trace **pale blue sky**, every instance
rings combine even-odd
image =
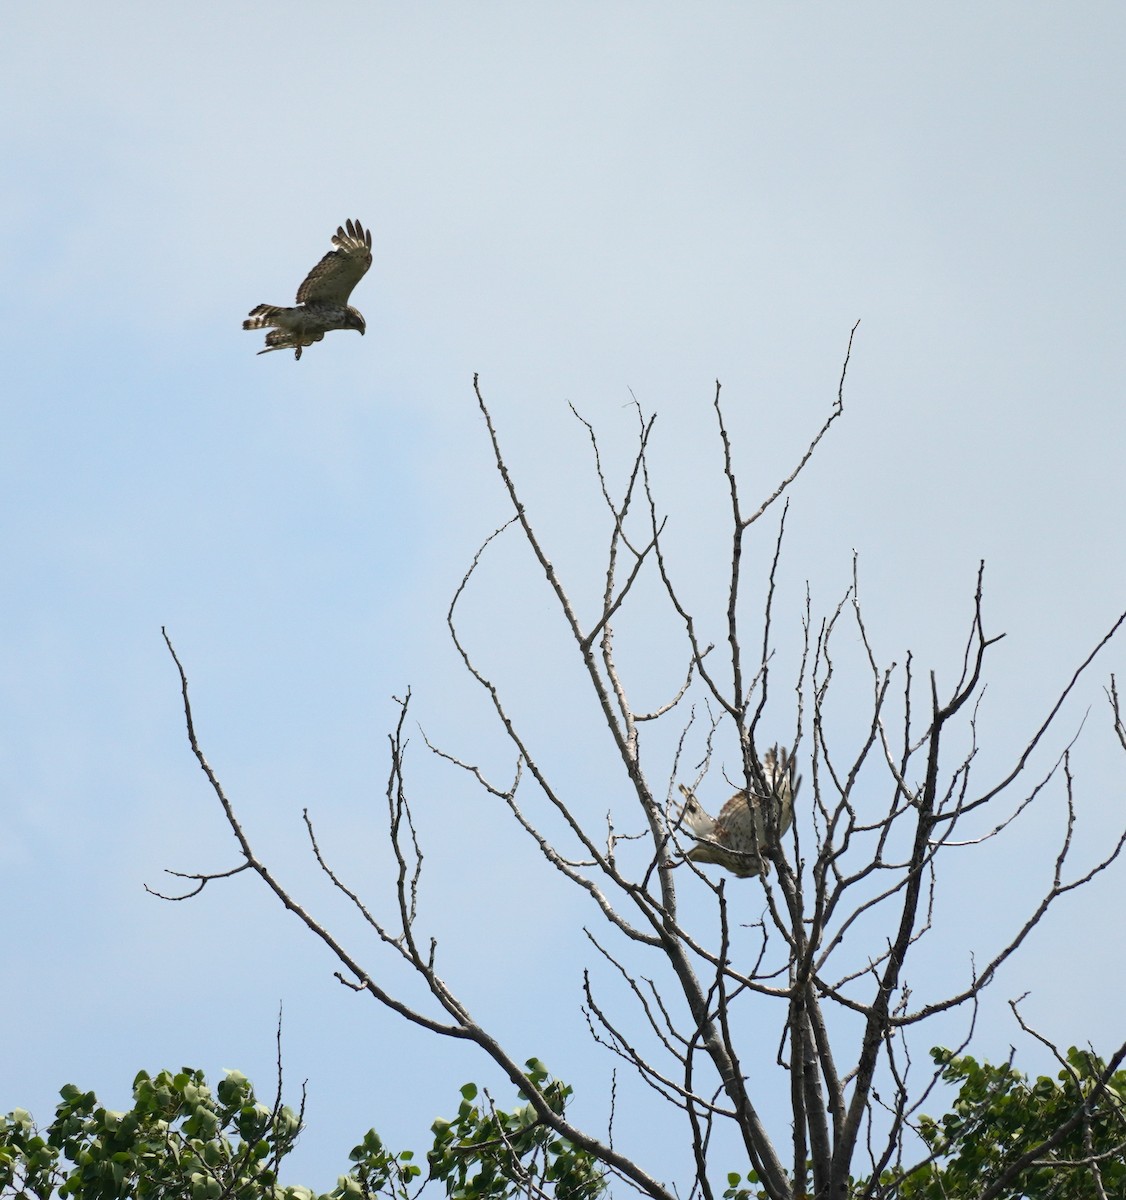
[[[418,1036],[334,984],[328,959],[245,878],[177,907],[145,896],[162,871],[234,865],[218,814],[186,747],[174,672],[159,637],[166,624],[189,670],[204,747],[257,839],[299,889],[333,912],[305,864],[299,813],[308,804],[341,862],[382,898],[376,837],[394,695],[414,687],[414,715],[436,739],[503,774],[511,760],[445,637],[444,610],[479,541],[508,515],[470,389],[480,378],[552,555],[585,604],[606,533],[570,400],[603,431],[619,471],[634,428],[629,392],[658,416],[653,459],[681,564],[702,607],[714,601],[724,513],[710,403],[718,376],[748,491],[768,491],[829,410],[850,326],[861,317],[842,418],[795,495],[784,567],[782,649],[793,643],[806,579],[821,612],[847,587],[854,548],[876,646],[953,681],[979,560],[987,559],[987,618],[999,633],[981,731],[989,762],[1011,755],[1125,603],[1123,447],[1126,15],[1120,5],[342,4],[331,6],[10,5],[0,52],[5,187],[0,193],[4,390],[0,715],[0,894],[6,915],[0,1111],[21,1104],[46,1120],[60,1085],[73,1080],[123,1108],[136,1069],[238,1067],[269,1089],[276,1006],[285,1001],[288,1079],[310,1079],[309,1125],[292,1174],[326,1189],[367,1126],[416,1148],[467,1078],[495,1078],[473,1053]],[[586,1040],[579,1009],[585,907],[543,879],[495,810],[427,760],[416,737],[417,810],[430,856],[428,903],[451,982],[531,1054],[571,1080],[592,1123],[603,1114],[610,1061]],[[535,566],[514,542],[498,549],[465,612],[474,645],[523,706],[543,754],[574,784],[599,790],[606,756],[579,690]],[[1061,1043],[1121,1041],[1122,955],[1106,950],[1124,903],[1121,871],[1064,905],[989,995],[977,1053],[1000,1059],[1019,1036],[1003,1001],[1032,987],[1027,1013]],[[286,301],[347,216],[374,228],[374,267],[354,294],[368,334],[334,333],[295,362],[239,328],[253,304]],[[936,977],[966,970],[965,942],[1003,930],[1010,895],[1041,886],[1059,828],[1059,803],[1041,809],[981,878],[952,879]],[[1123,762],[1111,752],[1101,685],[1126,659],[1118,643],[1081,687],[1052,745],[1057,751],[1091,706],[1075,769],[1082,802],[1079,855],[1093,855],[1124,819]],[[666,688],[649,650],[670,628],[645,610],[622,642],[642,687]],[[640,1100],[620,1128],[648,1143]],[[674,1176],[684,1161],[661,1149],[651,1169]]]

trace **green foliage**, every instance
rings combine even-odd
[[[727,1178],[728,1187],[722,1192],[723,1200],[766,1200],[767,1194],[760,1184],[759,1178],[756,1172],[751,1171],[746,1174],[744,1183],[744,1177],[737,1173],[728,1173]]]
[[[1107,1065],[1092,1053],[1072,1048],[1066,1056],[1072,1071],[1061,1070],[1055,1080],[1044,1076],[1031,1081],[1008,1064],[996,1066],[938,1048],[931,1052],[945,1082],[960,1086],[952,1110],[939,1119],[920,1118],[920,1133],[934,1160],[882,1193],[907,1200],[959,1200],[979,1195],[984,1186],[1000,1177],[1007,1167],[1057,1132],[1077,1111],[1086,1109],[1086,1116],[1054,1148],[1042,1154],[999,1194],[1003,1200],[1047,1200],[1089,1200],[1098,1193],[1089,1159],[1094,1154],[1106,1197],[1126,1198],[1126,1070],[1114,1073],[1107,1089],[1091,1100],[1096,1082]],[[888,1174],[882,1182],[892,1184]]]
[[[447,1195],[456,1200],[502,1200],[519,1192],[552,1191],[558,1200],[595,1200],[605,1188],[604,1178],[592,1156],[554,1133],[539,1121],[534,1108],[528,1103],[504,1113],[489,1103],[486,1109],[474,1103],[479,1092],[473,1083],[461,1088],[462,1102],[453,1121],[439,1120],[433,1124],[434,1144],[428,1155],[431,1177],[445,1182]],[[560,1115],[572,1093],[570,1087],[557,1080],[551,1080],[543,1064],[534,1058],[527,1061],[528,1077],[546,1098],[551,1110]]]
[[[351,1167],[329,1194],[280,1183],[277,1170],[301,1132],[301,1116],[286,1106],[259,1104],[246,1077],[230,1071],[212,1092],[200,1071],[186,1069],[135,1077],[133,1107],[124,1113],[105,1109],[93,1093],[65,1085],[53,1122],[42,1133],[22,1108],[0,1117],[0,1196],[5,1200],[314,1200],[413,1200],[425,1182],[438,1182],[452,1200],[513,1200],[518,1196],[599,1200],[607,1185],[594,1156],[562,1138],[541,1121],[524,1091],[516,1108],[502,1111],[473,1083],[464,1084],[455,1117],[434,1121],[426,1181],[410,1150],[392,1153],[372,1129],[350,1153]],[[918,1128],[932,1159],[903,1179],[887,1172],[874,1189],[866,1179],[853,1184],[855,1192],[907,1200],[969,1200],[1030,1149],[1052,1136],[1079,1110],[1086,1114],[1062,1141],[1021,1173],[1001,1195],[1002,1200],[1087,1200],[1097,1194],[1089,1160],[1094,1154],[1106,1197],[1126,1200],[1126,1071],[1115,1072],[1107,1089],[1092,1099],[1095,1083],[1106,1065],[1095,1055],[1072,1048],[1066,1057],[1072,1070],[1030,1080],[1008,1064],[995,1066],[939,1048],[931,1052],[946,1082],[959,1088],[951,1111],[939,1118],[921,1117]],[[563,1113],[572,1091],[534,1059],[528,1061],[526,1077],[556,1115]],[[722,1200],[762,1200],[766,1195],[756,1174],[728,1174]]]
[[[279,1103],[270,1108],[258,1102],[246,1077],[230,1071],[212,1093],[200,1071],[185,1069],[178,1073],[139,1074],[134,1081],[134,1106],[128,1112],[114,1112],[100,1105],[94,1093],[65,1085],[54,1121],[42,1134],[26,1111],[18,1109],[0,1119],[0,1196],[17,1200],[294,1200],[411,1200],[421,1173],[410,1151],[390,1152],[372,1129],[350,1153],[352,1167],[331,1192],[319,1196],[309,1188],[280,1184],[278,1166],[294,1146],[301,1129],[301,1116]],[[455,1120],[434,1122],[429,1178],[443,1182],[448,1196],[501,1200],[538,1189],[562,1200],[595,1200],[605,1186],[594,1158],[549,1131],[527,1102],[509,1113],[476,1106],[477,1085],[465,1084]],[[528,1061],[528,1078],[544,1093],[553,1112],[562,1113],[571,1088],[551,1078],[537,1059]]]
[[[273,1110],[257,1102],[248,1079],[230,1071],[213,1094],[201,1072],[186,1069],[174,1075],[166,1070],[154,1078],[142,1071],[134,1081],[134,1107],[127,1112],[115,1112],[100,1105],[95,1095],[68,1084],[61,1091],[55,1119],[43,1137],[22,1109],[0,1119],[0,1189],[5,1195],[109,1200],[119,1197],[181,1197],[185,1200],[255,1200],[267,1195],[288,1196],[289,1189],[276,1188],[277,1163],[292,1149],[301,1125],[297,1115],[283,1106]]]

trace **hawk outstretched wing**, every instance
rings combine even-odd
[[[372,264],[371,229],[365,231],[360,222],[348,219],[345,227],[339,227],[331,242],[340,248],[327,253],[311,270],[299,288],[296,298],[297,303],[344,307],[356,285]]]

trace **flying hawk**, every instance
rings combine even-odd
[[[702,807],[692,791],[681,785],[680,790],[685,800],[678,822],[686,825],[697,841],[685,857],[690,861],[720,865],[741,878],[768,874],[770,865],[766,857],[770,837],[780,838],[791,825],[793,818],[793,799],[800,784],[800,777],[795,778],[792,761],[785,749],[773,748],[765,751],[761,771],[772,793],[766,798],[739,790],[724,804],[716,818],[712,818]],[[768,831],[763,808],[764,799],[774,806],[774,818]]]
[[[243,324],[244,331],[272,327],[266,338],[266,349],[257,353],[294,348],[297,361],[301,358],[303,348],[321,340],[326,332],[339,329],[357,329],[363,336],[366,328],[364,317],[347,303],[353,289],[370,267],[372,260],[370,229],[365,231],[359,221],[347,220],[346,227],[339,227],[331,242],[339,248],[329,252],[311,270],[297,292],[297,307],[284,307],[262,304],[253,309]]]

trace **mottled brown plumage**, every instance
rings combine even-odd
[[[262,304],[253,309],[242,325],[245,330],[273,327],[266,337],[266,349],[257,353],[262,354],[275,350],[295,348],[295,359],[300,359],[303,347],[322,340],[326,332],[338,329],[357,329],[363,336],[366,326],[363,316],[347,303],[352,291],[372,264],[371,232],[363,228],[359,221],[347,220],[346,227],[339,227],[331,242],[339,248],[328,252],[310,271],[297,292],[297,308]]]
[[[767,874],[770,866],[765,854],[771,835],[779,839],[791,825],[793,818],[793,800],[801,781],[794,776],[793,765],[786,750],[775,747],[765,752],[761,772],[772,793],[768,798],[738,790],[723,806],[715,819],[707,813],[691,790],[681,784],[680,789],[685,801],[677,823],[687,826],[697,841],[685,856],[689,861],[719,865],[741,878]],[[764,801],[774,807],[775,820],[767,822]]]

